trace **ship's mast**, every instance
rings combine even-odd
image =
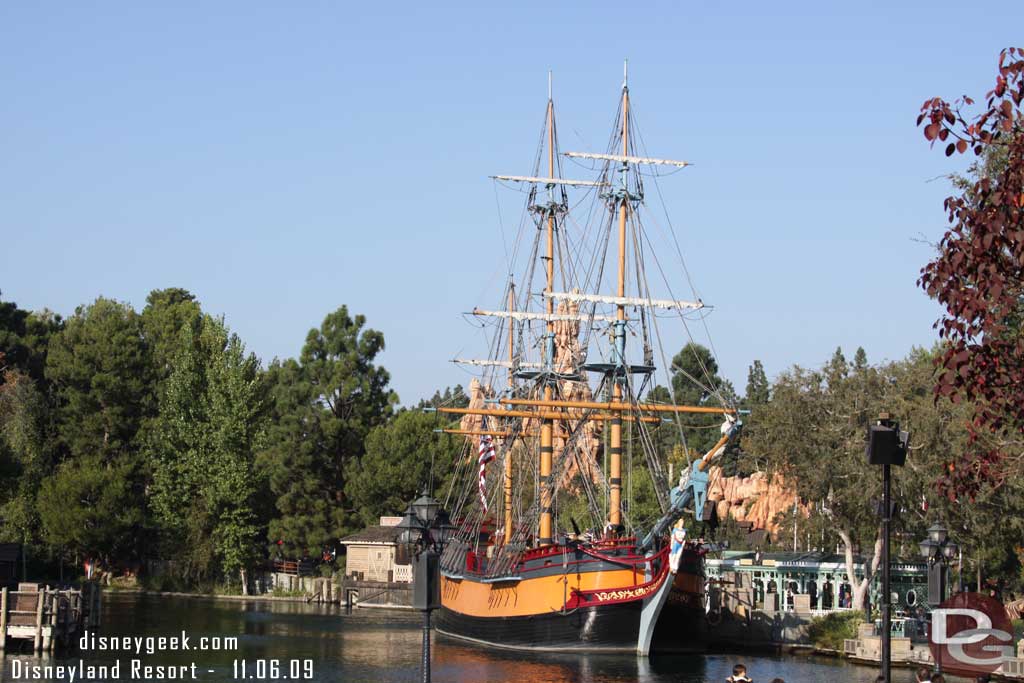
[[[541,546],[552,544],[552,513],[553,483],[551,479],[553,448],[553,421],[544,418],[541,422],[540,457],[540,512],[538,541]],[[546,312],[549,317],[546,324],[545,353],[544,363],[547,373],[544,377],[543,400],[552,400],[552,386],[550,376],[554,362],[554,320],[550,317],[554,312],[554,299],[549,296],[546,300]],[[549,186],[549,201],[547,221],[546,260],[546,280],[545,291],[549,294],[554,291],[554,238],[555,224],[553,187]],[[547,111],[549,177],[555,177],[554,158],[554,126],[553,101],[549,75],[549,97]]]
[[[504,475],[504,532],[502,543],[507,544],[512,534],[512,505],[513,477],[512,444],[508,443],[505,450]],[[514,396],[514,331],[515,319],[510,316],[508,322],[508,359],[509,363],[508,378],[508,384],[510,396]],[[515,308],[515,288],[514,283],[510,281],[509,286],[508,311],[512,312]]]
[[[610,426],[609,501],[608,522],[615,527],[621,524],[621,478],[622,426],[621,413],[617,412]],[[616,307],[616,321],[614,325],[614,354],[613,403],[622,403],[623,394],[622,385],[626,378],[625,372],[629,371],[625,357],[625,305],[620,302]],[[626,262],[626,228],[629,196],[628,189],[628,164],[624,162],[622,170],[622,190],[619,208],[617,297],[625,298]],[[629,104],[628,87],[624,79],[622,94],[622,118],[621,137],[622,155],[626,158],[629,154],[628,126],[629,118]]]

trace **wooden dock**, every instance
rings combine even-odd
[[[101,593],[99,585],[94,582],[88,582],[79,589],[56,589],[36,583],[21,583],[15,592],[6,587],[0,590],[0,653],[9,644],[15,648],[19,641],[31,641],[35,652],[53,652],[57,646],[66,647],[86,628],[96,628],[99,624]]]

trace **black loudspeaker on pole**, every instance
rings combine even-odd
[[[891,498],[891,465],[903,466],[906,460],[908,436],[906,432],[900,432],[898,423],[890,419],[889,414],[882,414],[876,423],[869,427],[866,453],[869,464],[882,465],[883,485],[883,498],[881,507],[883,534],[882,557],[882,597],[880,607],[882,622],[881,645],[881,665],[885,683],[891,683],[891,575],[890,538],[893,509]]]

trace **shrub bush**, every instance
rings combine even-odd
[[[834,612],[821,617],[814,618],[808,626],[808,636],[815,647],[842,651],[845,639],[856,638],[858,625],[862,622],[864,616],[862,611],[856,610],[848,612]]]

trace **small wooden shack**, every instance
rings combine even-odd
[[[395,582],[411,582],[411,568],[407,548],[397,542],[401,532],[397,527],[401,517],[381,517],[379,525],[372,526],[341,539],[338,543],[345,547],[347,557],[345,571],[346,577],[362,581]]]
[[[402,517],[380,517],[380,525],[374,525],[340,540],[339,544],[345,548],[347,557],[345,574],[341,582],[339,596],[347,607],[409,608],[411,604],[413,575],[408,547],[398,542],[401,532],[397,527]]]

